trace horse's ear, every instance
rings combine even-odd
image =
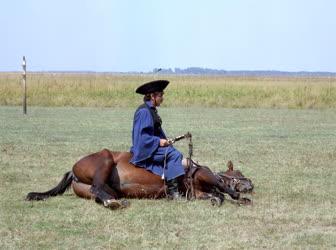
[[[231,160],[229,162],[228,160],[227,166],[229,171],[233,171],[233,164]]]

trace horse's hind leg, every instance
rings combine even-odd
[[[86,184],[81,182],[73,181],[72,183],[72,187],[75,194],[80,197],[86,199],[95,199],[95,197],[91,191],[91,185]]]
[[[90,190],[95,197],[96,202],[101,203],[106,207],[113,209],[115,209],[123,206],[122,202],[116,200],[117,198],[117,194],[107,183],[110,176],[115,165],[112,154],[107,150],[102,150],[99,154],[96,170],[93,177],[92,186]]]

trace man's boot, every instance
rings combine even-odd
[[[182,195],[179,193],[178,188],[179,184],[178,183],[178,179],[177,178],[167,181],[167,195],[169,199],[178,200],[182,199]]]

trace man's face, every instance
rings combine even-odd
[[[152,94],[151,95],[151,99],[154,106],[160,106],[160,105],[163,101],[164,99],[163,94],[164,96],[164,92],[156,92]]]

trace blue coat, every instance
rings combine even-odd
[[[161,176],[164,175],[167,180],[171,179],[184,174],[184,169],[182,166],[182,154],[173,147],[172,146],[164,147],[160,147],[160,139],[168,139],[161,127],[156,135],[154,135],[154,124],[152,115],[148,108],[144,107],[137,110],[134,115],[132,135],[132,146],[130,150],[133,155],[130,161],[134,165],[145,168],[153,173]],[[153,106],[150,101],[145,103],[149,108]],[[165,157],[166,159],[166,170],[163,169]]]

